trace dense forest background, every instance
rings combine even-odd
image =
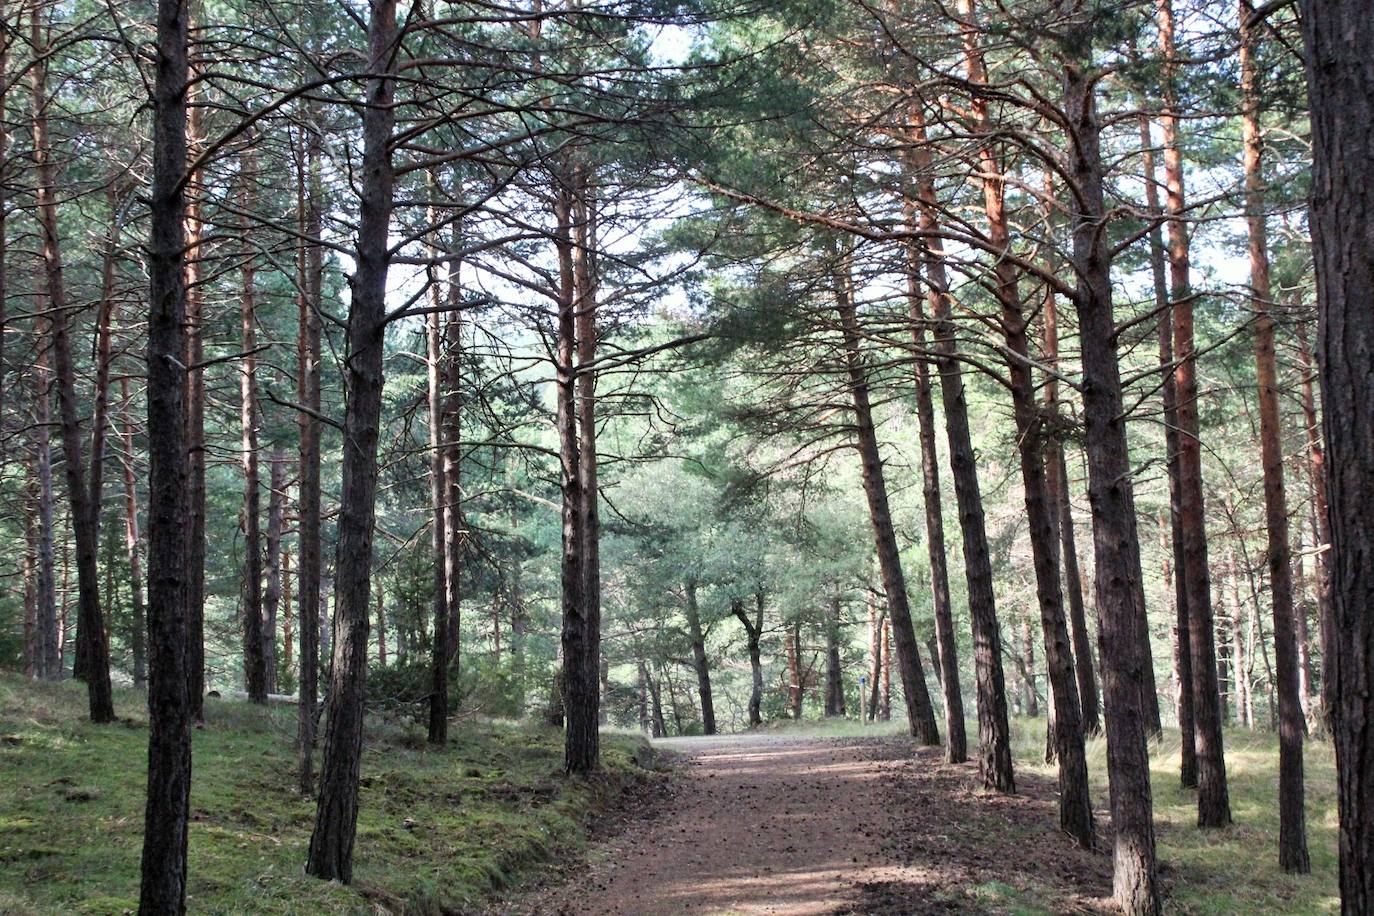
[[[712,734],[807,717],[906,718],[916,739],[976,758],[989,788],[1014,790],[1007,717],[1043,717],[1047,759],[1059,761],[1063,829],[1092,845],[1083,740],[1107,728],[1120,903],[1135,913],[1157,908],[1145,754],[1149,738],[1180,728],[1183,784],[1198,786],[1201,826],[1230,823],[1222,729],[1282,730],[1285,763],[1284,867],[1303,872],[1302,739],[1332,729],[1328,511],[1316,355],[1316,286],[1309,223],[1312,146],[1298,9],[1278,2],[959,3],[610,3],[42,2],[7,0],[0,10],[0,666],[37,678],[86,681],[94,720],[111,718],[110,685],[143,687],[177,632],[156,615],[184,598],[187,717],[221,696],[300,704],[300,787],[322,798],[309,871],[349,879],[362,711],[425,724],[437,744],[453,718],[535,718],[567,726],[567,770],[596,769],[598,724],[665,735]]]

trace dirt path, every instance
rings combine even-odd
[[[643,916],[678,913],[795,916],[841,913],[1107,913],[1101,898],[1110,891],[1110,863],[1104,854],[1079,851],[1057,830],[1053,787],[1026,775],[1019,775],[1021,794],[1008,798],[980,792],[974,765],[944,765],[938,750],[918,749],[901,739],[839,739],[770,735],[745,735],[658,742],[687,757],[671,798],[661,802],[656,813],[600,845],[586,864],[557,885],[498,906],[496,913]]]

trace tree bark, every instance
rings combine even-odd
[[[1070,208],[1076,310],[1080,328],[1085,434],[1094,536],[1096,604],[1099,610],[1103,692],[1108,748],[1109,792],[1113,831],[1113,899],[1128,916],[1154,916],[1160,912],[1143,689],[1147,673],[1136,622],[1143,616],[1140,559],[1113,313],[1110,244],[1103,229],[1107,216],[1094,77],[1083,60],[1068,59],[1063,62],[1064,111],[1068,112],[1068,176],[1074,187]],[[1072,21],[1066,44],[1090,55],[1092,22],[1081,16]]]
[[[703,735],[716,735],[716,724],[708,659],[705,649],[705,637],[701,622],[697,598],[697,582],[689,578],[685,585],[686,602],[685,607],[689,638],[693,655],[693,665],[697,679],[702,716]]]
[[[929,153],[918,146],[917,176],[920,230],[931,234],[924,243],[925,280],[934,323],[935,346],[952,472],[961,529],[974,653],[980,745],[979,768],[985,786],[1005,792],[1015,792],[1000,631],[997,621],[989,551],[961,366],[956,356],[957,344],[942,247],[936,239],[938,207]],[[916,140],[925,141],[924,126],[917,123]]]
[[[854,295],[852,272],[847,257],[835,279],[835,294],[854,421],[855,444],[860,456],[862,478],[882,581],[893,626],[898,664],[908,716],[910,733],[924,745],[938,746],[939,736],[912,621],[908,594],[888,498],[885,474],[871,408],[868,375],[860,345],[861,334]]]
[[[1043,454],[1045,491],[1053,537],[1057,539],[1064,594],[1067,598],[1073,661],[1081,715],[1081,725],[1084,735],[1095,735],[1101,731],[1099,696],[1095,679],[1091,640],[1088,630],[1077,556],[1077,550],[1059,408],[1058,387],[1058,305],[1056,293],[1048,287],[1045,294],[1042,336],[1044,361],[1049,370],[1044,381],[1044,407],[1050,427]],[[1047,178],[1047,195],[1054,191]]]
[[[1374,581],[1369,574],[1374,562],[1374,418],[1368,406],[1374,402],[1374,321],[1370,320],[1369,293],[1374,284],[1374,162],[1370,155],[1370,127],[1374,122],[1374,74],[1368,65],[1374,42],[1374,18],[1361,0],[1304,0],[1300,5],[1305,44],[1314,154],[1311,213],[1319,320],[1319,361],[1322,393],[1326,483],[1329,499],[1332,648],[1328,669],[1335,683],[1332,689],[1340,822],[1340,881],[1343,913],[1352,914],[1374,911],[1374,692],[1368,688],[1374,676]]]
[[[40,346],[34,360],[32,373],[35,422],[33,433],[33,466],[30,486],[35,518],[35,594],[37,623],[40,645],[38,660],[38,677],[49,680],[59,680],[63,674],[62,629],[57,603],[54,540],[54,504],[50,438],[51,413],[50,398],[51,375],[47,348]],[[41,321],[35,319],[35,331],[41,327]]]
[[[391,158],[395,69],[397,54],[396,0],[371,0],[368,33],[368,75],[363,123],[363,151],[360,212],[347,339],[348,382],[345,410],[342,478],[335,574],[336,580],[333,655],[329,711],[316,820],[306,865],[307,874],[350,883],[357,812],[370,607],[370,583],[377,474],[377,452],[382,390],[387,275],[390,261],[389,225],[393,202],[394,173]]]
[[[1174,631],[1177,648],[1178,690],[1177,715],[1181,738],[1180,784],[1186,788],[1196,788],[1198,779],[1196,759],[1190,621],[1185,573],[1186,561],[1183,526],[1179,435],[1173,341],[1173,312],[1166,275],[1165,252],[1161,229],[1157,221],[1151,228],[1149,240],[1155,302],[1159,311],[1158,340],[1169,500],[1169,544],[1172,550],[1175,617]],[[1154,146],[1148,117],[1142,116],[1140,122],[1142,156],[1147,205],[1152,218],[1158,220],[1163,216],[1156,178]]]
[[[1167,195],[1170,289],[1173,306],[1176,403],[1179,449],[1180,512],[1185,561],[1177,573],[1186,590],[1189,621],[1188,636],[1191,658],[1196,755],[1198,770],[1198,826],[1222,828],[1231,822],[1220,713],[1213,614],[1210,588],[1198,410],[1197,360],[1195,348],[1193,296],[1189,275],[1189,241],[1186,227],[1182,159],[1177,140],[1178,108],[1174,85],[1175,57],[1171,0],[1159,0],[1159,31],[1165,59],[1162,124]]]
[[[574,196],[571,188],[561,183],[555,190],[556,245],[559,268],[556,368],[557,418],[560,446],[562,505],[562,546],[561,569],[562,601],[562,691],[565,720],[565,771],[584,775],[597,767],[599,753],[597,665],[590,653],[592,637],[586,597],[587,569],[585,558],[585,499],[577,389],[578,320],[577,311],[579,302],[574,233]]]
[[[297,401],[308,409],[299,413],[298,557],[297,586],[299,644],[298,661],[298,786],[301,796],[314,794],[313,757],[318,699],[319,640],[321,611],[321,483],[320,354],[323,267],[320,240],[323,220],[319,170],[322,143],[314,124],[302,140],[298,163],[298,212],[303,241],[298,253],[298,286]]]
[[[920,442],[927,550],[930,566],[939,680],[943,697],[946,740],[945,758],[948,763],[961,763],[967,760],[967,741],[952,606],[950,595],[934,412],[929,365],[919,354],[927,348],[926,333],[927,320],[921,303],[920,278],[921,248],[913,239],[906,246],[909,309],[911,314],[913,341],[919,357],[914,362],[918,433]],[[906,206],[908,223],[914,230],[918,223],[913,203]]]
[[[596,263],[595,201],[587,170],[580,162],[572,167],[572,222],[571,227],[577,374],[578,472],[580,476],[578,518],[581,543],[584,663],[579,669],[584,683],[569,695],[577,702],[569,705],[568,715],[579,727],[569,729],[566,755],[574,772],[586,772],[599,766],[600,690],[598,680],[601,658],[601,583],[599,541],[599,491],[597,467],[596,371],[594,367],[598,338],[597,317],[598,281]]]
[[[258,447],[258,416],[256,370],[256,267],[252,250],[242,252],[240,314],[242,356],[239,380],[241,443],[241,463],[244,485],[242,523],[244,535],[243,600],[243,659],[246,691],[251,702],[265,704],[268,690],[267,660],[264,643],[263,564]],[[254,184],[257,180],[255,158],[250,152],[240,156],[241,178],[245,184],[241,190],[246,209],[251,209],[255,197]],[[245,216],[239,230],[246,236],[252,230]]]
[[[432,277],[429,286],[430,314],[426,316],[426,363],[430,476],[434,635],[431,654],[431,677],[427,739],[431,744],[442,746],[447,740],[449,693],[449,645],[448,570],[449,541],[446,533],[448,488],[445,476],[447,451],[444,447],[444,409],[446,376],[444,362],[442,293],[439,285]],[[429,192],[432,198],[438,198],[437,180],[432,171],[429,176]],[[437,213],[431,204],[428,216],[431,223],[437,222]],[[440,246],[436,242],[430,246],[431,255],[437,255]],[[379,626],[383,612],[379,599],[378,612]]]
[[[1279,809],[1279,863],[1286,872],[1303,873],[1310,872],[1305,823],[1303,757],[1304,720],[1297,649],[1287,501],[1285,489],[1274,320],[1271,314],[1271,292],[1262,167],[1263,139],[1260,128],[1257,62],[1259,24],[1250,0],[1239,0],[1240,56],[1246,211],[1250,265],[1251,307],[1257,316],[1254,327],[1268,552],[1267,556],[1272,598],[1280,746]]]
[[[125,503],[125,549],[130,572],[130,585],[133,623],[132,627],[133,677],[135,687],[145,687],[147,683],[147,659],[144,581],[139,546],[138,502],[134,461],[135,453],[133,423],[129,412],[131,405],[127,378],[120,379],[122,405],[125,412],[121,435],[124,454],[122,462]]]
[[[188,5],[180,0],[159,0],[157,8],[156,74],[153,93],[153,184],[151,192],[148,267],[150,280],[147,391],[150,472],[148,524],[149,752],[139,911],[144,916],[185,913],[192,728],[194,720],[188,671],[188,580],[186,522],[188,487],[186,376],[182,360],[186,351],[186,215],[185,182],[187,163]]]
[[[188,499],[184,530],[188,541],[185,557],[187,565],[187,624],[188,656],[187,669],[192,715],[197,724],[202,722],[205,685],[204,623],[206,540],[206,493],[205,390],[204,369],[198,368],[203,360],[204,306],[202,267],[204,252],[201,246],[203,231],[200,201],[202,173],[198,169],[185,178],[187,186],[184,214],[187,251],[183,262],[186,290],[185,318],[187,327],[184,365],[191,368],[185,373],[188,464]],[[185,131],[188,157],[196,154],[202,141],[202,106],[193,103],[196,87],[188,84],[185,91],[189,94]],[[197,4],[191,4],[186,16],[191,19]]]
[[[284,521],[285,479],[285,458],[280,448],[274,447],[269,460],[269,493],[268,520],[265,542],[266,577],[264,593],[263,644],[267,689],[268,693],[278,693],[279,670],[276,637],[278,617],[282,599],[282,542]]]
[[[827,610],[826,627],[826,677],[825,716],[830,717],[841,717],[845,715],[845,701],[842,666],[840,649],[841,641],[841,601],[837,590],[832,596]]]
[[[1319,373],[1314,365],[1304,322],[1295,322],[1299,354],[1303,371],[1301,399],[1304,413],[1308,456],[1307,462],[1312,491],[1315,543],[1319,634],[1322,662],[1321,688],[1320,692],[1322,720],[1329,732],[1335,732],[1331,713],[1335,709],[1334,692],[1336,680],[1331,662],[1338,651],[1331,609],[1330,574],[1330,550],[1331,539],[1329,505],[1326,486],[1325,455],[1321,440],[1321,427],[1317,412],[1313,380]]]
[[[745,628],[747,648],[751,670],[751,691],[747,709],[749,727],[753,728],[762,724],[761,709],[763,685],[760,644],[762,631],[764,604],[764,596],[761,590],[755,593],[755,616],[752,621],[744,609],[742,601],[736,599],[732,600],[731,611]]]
[[[33,154],[37,172],[36,207],[49,315],[47,322],[59,408],[59,418],[71,522],[76,548],[79,623],[75,672],[87,683],[89,715],[93,722],[104,723],[115,720],[110,679],[108,642],[100,602],[98,572],[98,540],[99,506],[91,501],[84,457],[76,381],[69,336],[70,313],[66,293],[56,197],[57,177],[49,135],[47,83],[48,62],[46,29],[41,11],[34,10],[31,21],[31,41],[37,55],[30,69],[33,103]]]

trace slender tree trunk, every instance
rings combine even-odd
[[[705,636],[702,627],[697,599],[697,582],[689,578],[685,585],[686,602],[685,611],[693,656],[693,665],[696,674],[702,715],[703,734],[716,735],[716,724],[708,659],[705,648]]]
[[[388,663],[388,637],[384,590],[380,578],[375,581],[376,600],[377,656],[379,665],[385,667]],[[433,705],[431,697],[431,711]]]
[[[760,644],[762,631],[764,604],[764,596],[761,590],[755,594],[756,608],[755,618],[752,622],[739,599],[732,600],[732,612],[745,628],[748,654],[751,668],[751,691],[748,703],[748,722],[751,729],[762,724],[761,709],[763,686]]]
[[[1190,621],[1185,573],[1186,561],[1183,522],[1178,417],[1173,342],[1173,307],[1170,302],[1162,231],[1157,223],[1151,227],[1149,241],[1155,300],[1159,314],[1158,339],[1167,470],[1169,489],[1170,546],[1172,550],[1175,615],[1176,665],[1179,672],[1177,714],[1181,737],[1180,783],[1186,788],[1196,788],[1197,782]],[[1157,220],[1163,216],[1156,179],[1155,154],[1149,119],[1143,115],[1140,120],[1142,155],[1147,204],[1151,216]]]
[[[971,625],[973,635],[980,745],[979,766],[984,785],[1007,793],[1015,790],[1000,632],[997,621],[990,558],[961,364],[956,357],[957,345],[943,251],[933,234],[938,231],[937,203],[929,152],[917,146],[917,175],[920,230],[932,234],[924,243],[926,286],[934,322],[935,345],[952,473],[962,535]],[[925,142],[924,126],[917,122],[916,141]]]
[[[293,648],[295,635],[292,605],[293,599],[291,584],[291,554],[289,549],[284,549],[281,558],[282,597],[281,601],[282,617],[282,658],[280,672],[290,677],[293,665]],[[299,687],[299,678],[295,682]]]
[[[594,193],[585,167],[577,163],[572,170],[572,259],[575,295],[574,301],[577,371],[578,472],[580,476],[578,518],[581,541],[582,587],[585,662],[580,668],[584,683],[570,695],[578,700],[577,706],[569,705],[569,719],[578,721],[579,727],[569,729],[566,755],[572,772],[586,772],[599,766],[600,691],[596,682],[601,660],[601,583],[599,541],[599,492],[597,466],[596,371],[594,367],[598,344],[597,309],[598,289]]]
[[[377,479],[377,454],[382,388],[387,275],[390,259],[388,232],[393,202],[394,173],[391,160],[395,66],[397,55],[396,0],[371,0],[368,33],[368,73],[363,128],[361,203],[349,321],[342,480],[335,570],[336,588],[332,670],[328,719],[316,820],[306,865],[307,874],[350,883],[362,745],[363,704],[370,611],[370,582]]]
[[[1188,637],[1192,665],[1193,705],[1198,776],[1198,826],[1223,828],[1231,821],[1221,725],[1212,606],[1210,591],[1198,410],[1197,358],[1195,348],[1193,296],[1189,275],[1189,243],[1186,224],[1181,150],[1177,142],[1178,108],[1174,85],[1174,30],[1171,0],[1158,0],[1159,30],[1165,58],[1163,130],[1169,241],[1170,289],[1173,305],[1176,406],[1179,446],[1180,517],[1185,559],[1177,571],[1186,591],[1189,620]]]
[[[125,500],[125,545],[130,574],[130,583],[133,623],[132,628],[133,674],[135,686],[141,688],[147,685],[146,662],[147,658],[143,571],[139,549],[138,504],[134,460],[136,456],[130,398],[127,378],[121,378],[120,384],[124,415],[121,434],[124,454],[122,463]]]
[[[39,655],[39,677],[49,680],[60,680],[63,672],[62,641],[62,622],[59,616],[56,589],[54,538],[54,505],[50,439],[51,408],[49,390],[52,381],[46,346],[40,346],[33,362],[34,413],[32,477],[30,483],[35,516],[36,592],[38,630],[41,643]],[[42,322],[35,320],[36,331]],[[41,306],[34,311],[42,313]]]
[[[1245,206],[1249,240],[1251,307],[1256,315],[1255,342],[1268,551],[1267,555],[1272,598],[1279,712],[1280,761],[1279,796],[1279,861],[1285,871],[1299,873],[1310,871],[1305,828],[1303,754],[1304,719],[1299,678],[1289,534],[1275,344],[1275,323],[1271,314],[1271,296],[1262,168],[1263,138],[1260,130],[1257,62],[1259,21],[1249,0],[1239,0],[1241,87],[1245,182]]]
[[[1112,302],[1111,255],[1104,226],[1107,221],[1094,74],[1080,60],[1064,60],[1064,110],[1068,112],[1068,176],[1075,190],[1071,198],[1072,262],[1077,284],[1075,303],[1080,328],[1085,435],[1094,536],[1096,600],[1100,616],[1100,637],[1114,861],[1113,898],[1128,916],[1153,916],[1160,912],[1143,688],[1147,674],[1136,623],[1144,613],[1139,588],[1141,569]],[[1090,60],[1092,22],[1081,16],[1072,21],[1067,43]]]
[[[47,321],[59,407],[59,417],[71,521],[75,543],[78,586],[78,629],[77,670],[87,684],[90,719],[98,724],[115,720],[110,680],[108,643],[100,603],[97,558],[99,506],[91,501],[84,457],[76,381],[69,336],[70,311],[66,295],[57,206],[57,170],[52,158],[48,119],[47,71],[48,65],[46,29],[41,11],[33,11],[31,37],[37,56],[30,70],[33,101],[33,154],[36,166],[36,214],[40,234],[49,317]]]
[[[882,697],[881,716],[884,721],[891,721],[891,678],[892,664],[891,639],[892,629],[890,617],[885,620],[882,632]]]
[[[1331,611],[1331,655],[1326,661],[1336,748],[1340,826],[1340,882],[1343,914],[1374,911],[1374,714],[1374,614],[1374,581],[1368,573],[1374,566],[1374,443],[1374,418],[1368,406],[1374,402],[1374,324],[1369,317],[1369,292],[1374,286],[1374,252],[1368,241],[1374,234],[1374,167],[1369,148],[1369,128],[1374,122],[1374,77],[1367,62],[1374,43],[1374,18],[1361,0],[1304,0],[1300,5],[1306,55],[1314,156],[1311,211],[1319,322],[1319,357],[1325,449],[1324,477],[1329,498]]]
[[[297,587],[299,643],[298,706],[298,786],[301,796],[314,794],[313,758],[318,700],[318,674],[320,650],[321,588],[321,503],[320,340],[323,270],[320,237],[323,217],[320,184],[321,141],[314,124],[303,133],[298,169],[298,206],[300,229],[304,240],[298,252],[298,286],[297,401],[307,409],[299,412],[298,558]]]
[[[441,432],[444,482],[446,490],[444,501],[444,542],[443,557],[449,630],[448,649],[449,679],[456,679],[460,670],[459,638],[461,611],[461,568],[465,529],[461,509],[461,485],[462,331],[460,262],[455,254],[447,262],[447,305],[449,310],[444,325],[442,376],[443,391]],[[460,225],[455,222],[450,243],[451,252],[460,248]]]
[[[240,302],[242,361],[239,378],[241,442],[241,464],[244,482],[243,523],[245,559],[243,573],[243,659],[246,688],[250,701],[265,704],[268,688],[263,595],[263,546],[262,542],[258,448],[258,415],[256,373],[256,267],[251,250],[244,252],[241,273],[242,286]],[[255,197],[254,185],[257,180],[255,157],[246,152],[240,159],[241,177],[244,183],[242,192],[246,208],[252,208]],[[240,231],[246,236],[252,229],[245,217]]]
[[[1081,729],[1086,736],[1101,732],[1100,704],[1094,672],[1092,645],[1088,630],[1077,556],[1077,549],[1063,441],[1058,431],[1060,425],[1057,372],[1058,368],[1058,299],[1052,289],[1047,289],[1043,315],[1043,357],[1050,370],[1044,382],[1044,408],[1052,425],[1044,450],[1045,499],[1048,503],[1051,528],[1059,546],[1064,594],[1068,602],[1073,664],[1081,714]]]
[[[793,720],[800,720],[802,713],[802,681],[800,631],[799,621],[792,621],[787,624],[784,637],[788,677],[788,706]]]
[[[1313,496],[1313,509],[1315,536],[1319,636],[1322,661],[1321,692],[1322,718],[1328,730],[1334,732],[1333,712],[1335,708],[1335,680],[1333,662],[1338,650],[1331,609],[1330,555],[1331,530],[1325,468],[1325,455],[1321,440],[1321,428],[1316,406],[1313,379],[1319,374],[1314,366],[1305,323],[1295,322],[1298,348],[1303,371],[1302,396],[1307,442],[1307,461]]]
[[[846,260],[835,278],[835,293],[854,420],[855,444],[860,455],[862,477],[882,580],[893,625],[896,649],[911,734],[923,744],[930,746],[939,745],[939,735],[912,621],[908,594],[888,498],[884,469],[871,409],[868,376],[860,344],[861,334],[854,297],[853,279],[847,253]]]
[[[198,723],[202,722],[205,684],[204,621],[206,545],[206,498],[205,381],[202,367],[205,323],[202,266],[206,253],[201,246],[203,231],[200,202],[202,174],[198,168],[186,177],[187,188],[184,214],[187,251],[183,263],[186,291],[186,350],[183,362],[187,366],[185,404],[188,441],[188,496],[184,530],[188,542],[184,557],[187,565],[186,596],[188,653],[187,670],[192,717]],[[190,84],[185,132],[188,157],[197,156],[202,140],[202,107],[194,103],[195,87]],[[196,4],[190,4],[186,16],[192,18]]]
[[[840,651],[841,639],[841,604],[839,595],[837,590],[832,596],[827,610],[826,627],[826,685],[825,716],[832,717],[845,715],[845,701],[842,664]]]
[[[431,312],[426,318],[427,388],[431,509],[431,540],[434,596],[433,600],[434,636],[432,642],[428,729],[428,743],[441,746],[447,742],[449,692],[449,661],[448,556],[449,542],[446,532],[448,487],[445,479],[444,408],[446,374],[444,363],[443,316],[439,310],[443,306],[441,288],[437,282],[431,281],[429,291]],[[438,198],[437,180],[432,171],[429,176],[429,192],[432,198]],[[437,213],[432,205],[429,209],[429,222],[437,223]],[[378,606],[379,627],[384,617],[380,599]],[[431,246],[431,254],[437,255],[440,246],[436,243]],[[384,654],[384,641],[378,651]]]
[[[269,490],[268,519],[265,542],[266,573],[265,571],[263,647],[265,659],[267,693],[277,693],[279,672],[276,637],[278,617],[282,599],[282,585],[281,546],[283,534],[285,489],[286,485],[284,455],[279,448],[274,447],[269,460]]]
[[[574,202],[572,189],[562,184],[556,190],[557,251],[559,264],[558,319],[556,366],[558,399],[557,420],[560,443],[562,498],[562,691],[567,730],[565,736],[565,771],[584,775],[597,767],[599,748],[596,660],[590,653],[592,641],[586,593],[584,474],[581,469],[580,422],[577,399],[578,307],[579,301],[574,246]]]
[[[159,0],[157,11],[156,76],[153,95],[153,184],[151,193],[148,268],[150,280],[147,391],[150,472],[148,524],[149,754],[139,908],[141,916],[163,916],[185,913],[193,712],[188,674],[188,592],[187,539],[184,530],[188,500],[186,373],[182,359],[186,351],[186,205],[184,181],[187,167],[188,4],[175,0]]]
[[[1090,849],[1095,839],[1076,677],[1062,594],[1054,504],[1049,497],[1043,452],[1058,448],[1045,433],[1030,367],[1029,334],[1018,284],[1020,271],[1006,259],[998,259],[997,295],[1002,307],[1002,324],[1008,354],[1007,369],[1010,380],[1025,505],[1029,528],[1049,686],[1054,712],[1053,723],[1060,792],[1060,827],[1082,846]],[[984,153],[983,186],[990,241],[998,250],[1010,251],[1011,236],[1003,205],[1003,184],[1000,166],[988,151]],[[1023,632],[1028,672],[1034,674],[1034,644],[1028,617]],[[1026,703],[1029,716],[1038,715],[1034,683],[1028,678]]]
[[[967,744],[961,686],[958,670],[957,646],[949,588],[935,421],[929,365],[920,355],[927,348],[926,333],[927,320],[921,303],[920,278],[921,247],[913,239],[906,246],[909,309],[911,314],[913,342],[918,354],[915,363],[915,390],[921,454],[927,549],[930,566],[939,680],[944,702],[944,716],[947,739],[945,756],[946,762],[959,763],[967,761]],[[913,203],[906,206],[908,224],[916,229],[918,221]]]

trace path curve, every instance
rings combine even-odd
[[[1104,854],[1079,850],[1056,829],[1052,786],[1020,773],[1021,794],[1009,798],[981,791],[973,764],[945,765],[938,749],[925,749],[899,738],[844,739],[763,733],[654,742],[686,757],[670,798],[658,804],[653,815],[636,822],[592,851],[588,863],[556,885],[499,905],[493,912],[510,916],[663,916],[686,913],[720,916],[815,916],[840,913],[1102,913],[1110,886],[1110,863]]]

